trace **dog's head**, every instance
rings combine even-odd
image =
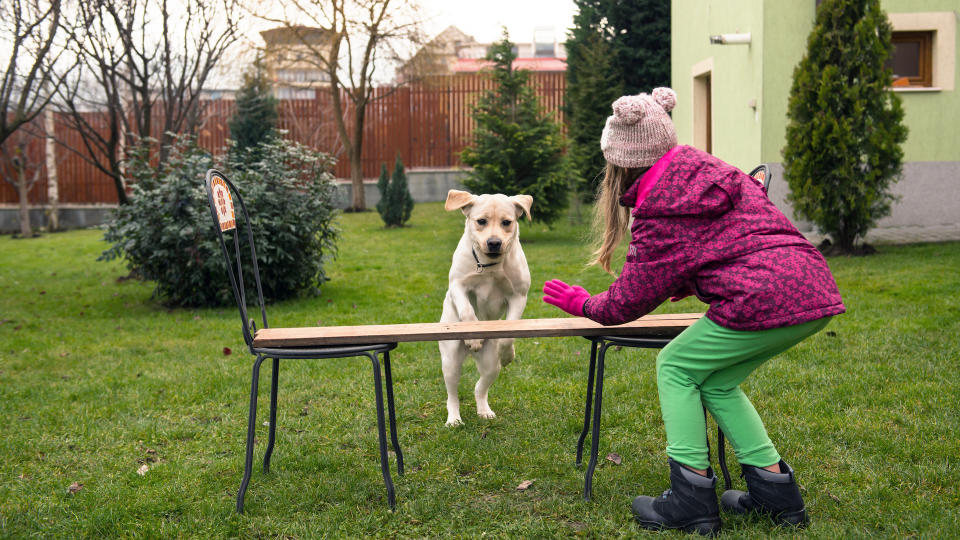
[[[449,211],[460,209],[466,217],[466,225],[465,230],[473,242],[473,247],[488,256],[495,258],[509,251],[512,245],[518,238],[518,222],[525,214],[530,221],[531,217],[530,209],[534,198],[528,195],[507,196],[502,194],[492,194],[474,195],[464,191],[450,190],[444,208]]]

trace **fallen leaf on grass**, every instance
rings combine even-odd
[[[526,480],[522,482],[516,487],[516,490],[520,491],[524,491],[531,487],[531,485],[536,481],[534,480]]]
[[[229,356],[232,352],[232,350],[228,347],[224,347],[223,350],[223,355],[225,356]]]
[[[63,352],[58,356],[63,357],[65,357],[70,355],[70,353],[68,352]]]
[[[826,491],[827,495],[836,502],[839,503],[841,502],[840,498],[837,496],[828,491]]]
[[[147,472],[149,470],[149,466],[146,464],[142,464],[137,470],[137,474],[141,476],[144,476]]]
[[[610,461],[616,465],[620,465],[622,463],[622,459],[621,456],[616,453],[609,453],[606,457],[607,460]]]
[[[78,492],[83,489],[83,484],[78,482],[73,482],[68,488],[68,494],[74,494]]]

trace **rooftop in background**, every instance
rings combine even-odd
[[[516,58],[512,65],[513,69],[534,71],[541,72],[561,72],[566,71],[566,58]],[[463,73],[476,72],[486,68],[492,67],[493,63],[484,59],[458,59],[452,67],[452,71],[456,73]]]
[[[449,26],[418,51],[414,57],[399,69],[401,79],[415,78],[419,76],[458,73],[475,73],[493,64],[484,59],[492,43],[480,43],[454,26]],[[564,44],[557,41],[554,27],[538,27],[535,31],[531,42],[515,42],[515,51],[518,57],[514,62],[514,68],[540,72],[566,72],[566,54]]]

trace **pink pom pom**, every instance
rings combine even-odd
[[[619,122],[623,124],[633,124],[639,121],[643,114],[643,108],[641,96],[624,96],[617,99],[612,106],[614,115]]]
[[[665,87],[657,87],[652,92],[652,97],[667,113],[675,107],[677,98],[676,94],[672,89]]]

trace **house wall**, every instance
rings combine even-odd
[[[694,145],[695,139],[694,75],[707,70],[711,71],[712,153],[736,166],[749,169],[760,162],[761,150],[761,126],[763,61],[764,49],[759,46],[764,41],[763,0],[673,0],[671,21],[673,38],[671,42],[672,72],[672,87],[677,92],[678,102],[672,114],[680,143]],[[710,44],[710,35],[751,32],[751,44]],[[751,99],[756,103],[757,109],[750,108]]]
[[[693,82],[691,71],[713,64],[713,154],[746,171],[760,161],[770,164],[774,175],[769,196],[792,219],[794,211],[786,201],[788,190],[783,178],[782,151],[785,141],[787,103],[794,70],[806,50],[806,42],[815,17],[815,0],[744,0],[672,0],[672,84],[679,97],[673,116],[681,144],[692,144],[694,139],[693,106]],[[955,27],[960,26],[957,0],[882,0],[882,8],[896,21],[904,21],[904,13],[934,13],[953,16],[953,24],[939,27],[936,38],[949,47],[946,54],[935,45],[934,63],[942,67],[945,59],[952,63],[949,80],[939,80],[941,89],[932,91],[897,90],[903,102],[909,135],[903,146],[905,163],[901,179],[892,189],[900,199],[894,206],[892,215],[880,221],[877,228],[868,235],[867,241],[899,241],[960,239],[960,151],[956,142],[960,137],[960,92],[960,70],[956,64],[960,57],[960,44]],[[751,32],[751,45],[717,45],[709,43],[709,34]],[[752,110],[744,105],[755,97],[758,111],[751,123]],[[812,232],[811,224],[795,221],[802,231]]]

